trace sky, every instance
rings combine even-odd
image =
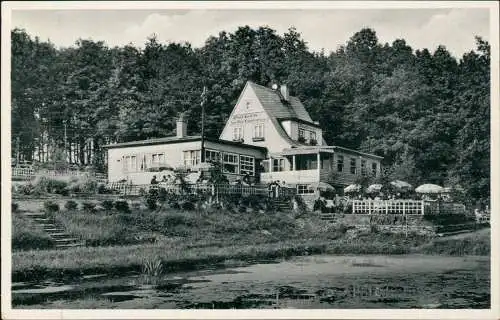
[[[443,45],[457,58],[476,48],[474,36],[478,35],[489,41],[489,13],[488,9],[464,8],[434,9],[335,9],[285,10],[281,9],[207,10],[198,9],[190,10],[12,10],[12,27],[24,28],[31,36],[37,36],[44,41],[48,39],[58,47],[72,46],[78,38],[104,41],[108,46],[121,46],[129,43],[142,48],[149,36],[155,34],[160,42],[189,42],[195,47],[200,47],[210,35],[216,35],[221,31],[233,32],[239,26],[247,25],[254,27],[266,25],[283,34],[293,25],[301,34],[311,51],[319,51],[324,49],[326,53],[336,50],[340,45],[344,45],[354,33],[367,26],[375,30],[381,44],[403,38],[414,49],[427,48],[432,51],[439,45]]]

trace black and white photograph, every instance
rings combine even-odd
[[[221,318],[413,318],[499,319],[498,215],[499,145],[498,3],[494,1],[471,2],[283,1],[223,2],[2,2],[2,319]]]

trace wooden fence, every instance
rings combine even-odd
[[[371,213],[380,214],[427,214],[427,215],[434,214],[466,214],[466,209],[465,205],[461,204],[445,202],[418,200],[407,200],[400,199],[396,200],[353,200],[352,207],[352,212],[355,214],[373,214]]]
[[[425,211],[425,201],[421,200],[353,200],[352,207],[352,214],[402,214],[404,215],[409,214],[418,214],[423,215]]]
[[[84,171],[72,170],[65,170],[61,171],[44,169],[40,170],[36,170],[31,167],[12,167],[12,177],[17,178],[30,179],[37,176],[58,177],[71,176],[80,177],[89,176],[95,178],[100,183],[107,183],[107,178],[105,174]]]
[[[148,191],[152,188],[164,188],[168,193],[183,194],[200,194],[207,193],[213,195],[240,195],[244,196],[253,195],[267,197],[286,197],[293,196],[296,192],[295,188],[288,188],[282,187],[276,192],[270,190],[267,185],[256,185],[252,186],[240,185],[216,184],[218,185],[200,183],[176,184],[168,184],[162,183],[155,185],[148,184],[138,185],[123,183],[115,183],[117,182],[106,185],[114,192],[124,195],[139,195]]]

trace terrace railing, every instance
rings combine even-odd
[[[12,177],[21,178],[30,178],[34,176],[35,172],[33,168],[27,167],[13,167],[12,170]]]
[[[136,185],[114,182],[116,183],[109,183],[108,188],[119,194],[126,195],[139,195],[150,190],[152,188],[164,188],[167,192],[179,194],[193,194],[208,193],[212,195],[242,195],[244,196],[253,195],[269,197],[271,193],[267,185],[258,185],[250,186],[242,185],[214,184],[198,183],[176,184],[170,184],[162,183],[155,185],[148,184]],[[295,188],[279,188],[279,197],[289,196],[295,194]]]
[[[44,169],[42,170],[36,170],[31,167],[12,167],[12,177],[17,178],[30,179],[37,176],[57,177],[70,176],[77,176],[75,177],[89,176],[95,178],[100,183],[107,183],[107,178],[105,174],[84,171],[72,170],[65,170],[61,171]]]
[[[423,215],[425,211],[425,202],[422,200],[353,200],[352,205],[352,214],[400,214],[404,215],[409,214],[416,214]]]

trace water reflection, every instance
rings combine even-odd
[[[273,264],[235,265],[235,267],[170,274],[156,277],[148,277],[135,273],[120,276],[89,275],[64,283],[51,282],[37,283],[14,283],[12,287],[13,303],[14,308],[52,308],[56,303],[59,308],[79,308],[89,299],[99,301],[98,308],[173,308],[200,309],[281,308],[490,308],[489,257],[450,257],[409,255],[405,256],[314,256],[297,258]]]

